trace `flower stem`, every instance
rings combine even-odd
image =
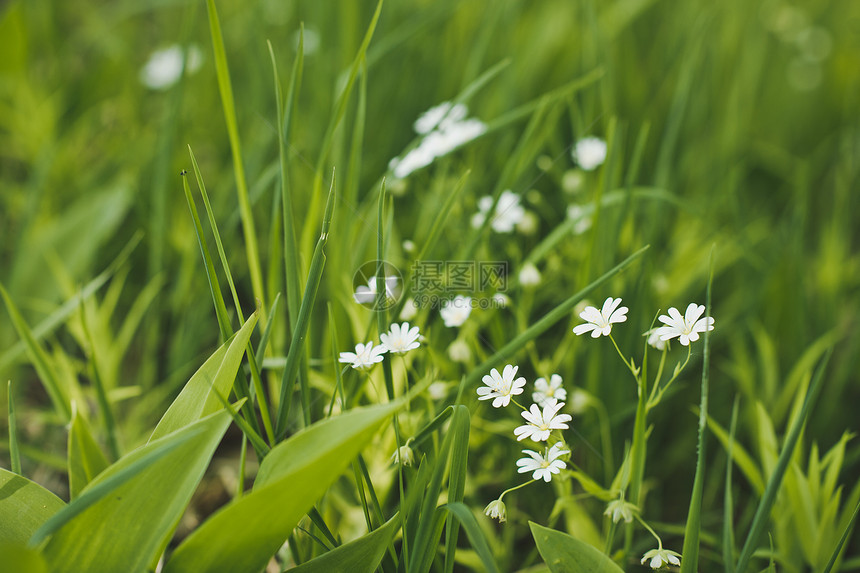
[[[539,480],[533,479],[508,489],[502,492],[498,498],[499,501],[502,501],[503,497],[507,494],[524,487]]]

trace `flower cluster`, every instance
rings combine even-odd
[[[467,107],[461,103],[444,102],[424,113],[414,124],[415,131],[423,137],[418,146],[411,150],[401,158],[393,158],[388,165],[396,178],[403,179],[413,172],[430,164],[437,158],[445,155],[483,134],[488,127],[478,119],[466,117],[468,112]]]
[[[367,343],[358,343],[355,348],[355,352],[340,352],[338,362],[350,364],[354,369],[365,370],[372,368],[376,364],[382,361],[385,353],[398,354],[403,354],[420,346],[420,336],[419,327],[415,326],[411,327],[407,321],[400,324],[395,323],[391,325],[389,331],[380,335],[381,344],[375,346],[372,341]]]

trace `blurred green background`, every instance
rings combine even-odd
[[[595,70],[600,79],[547,105],[527,137],[528,117],[506,125],[396,185],[390,259],[409,268],[399,241],[415,238],[463,171],[472,170],[434,255],[442,259],[456,255],[479,198],[501,184],[516,191],[540,218],[536,236],[486,236],[475,255],[482,260],[507,259],[515,270],[539,240],[563,223],[565,210],[628,184],[670,193],[675,201],[632,200],[602,211],[590,232],[565,238],[539,265],[545,281],[533,293],[511,292],[516,310],[488,325],[476,344],[497,347],[631,251],[650,243],[646,261],[593,297],[622,296],[631,308],[629,329],[618,329],[619,346],[639,357],[642,333],[658,310],[704,300],[709,254],[716,244],[711,414],[726,427],[735,394],[742,396],[739,443],[756,450],[755,401],[767,408],[781,436],[797,386],[786,386],[799,359],[821,337],[837,346],[805,435],[804,453],[815,440],[825,452],[847,431],[857,432],[860,277],[860,3],[847,0],[794,3],[781,0],[705,2],[525,0],[386,1],[366,61],[366,115],[358,164],[349,161],[359,103],[354,95],[322,169],[327,184],[331,166],[348,192],[338,206],[311,344],[311,367],[332,376],[324,302],[334,301],[344,349],[371,319],[349,308],[352,272],[374,255],[376,184],[413,137],[412,123],[424,110],[449,99],[499,61],[509,64],[469,101],[470,114],[488,123]],[[68,313],[68,326],[47,324],[39,333],[63,375],[87,381],[90,347],[100,349],[129,447],[159,418],[164,406],[218,341],[218,330],[179,173],[190,166],[186,144],[194,148],[244,304],[253,307],[229,145],[214,67],[205,3],[167,0],[96,2],[6,1],[0,10],[0,279],[32,328],[56,315],[58,307],[93,288],[89,345],[77,310]],[[305,31],[304,79],[296,105],[290,160],[298,235],[317,232],[319,221],[305,219],[324,134],[339,90],[376,6],[366,1],[220,0],[218,6],[230,66],[244,160],[266,272],[267,305],[284,286],[273,260],[281,255],[266,238],[278,228],[278,155],[269,39],[284,79],[289,77],[301,22]],[[683,525],[695,460],[695,419],[688,405],[698,404],[698,354],[686,385],[651,417],[648,513],[655,520]],[[569,325],[562,325],[540,340],[521,368],[530,381],[547,365],[600,399],[610,413],[617,459],[632,420],[632,388],[610,346],[571,339]],[[0,311],[0,380],[13,379],[23,413],[26,470],[59,492],[65,487],[52,468],[62,462],[64,439],[8,315]],[[152,90],[140,77],[153,52],[175,45],[196,46],[200,64],[174,85]],[[611,155],[601,175],[589,174],[580,190],[570,186],[572,142],[590,134],[610,140]],[[477,506],[495,496],[493,445],[473,453]],[[705,508],[721,497],[726,455],[713,441]],[[440,377],[459,380],[460,367],[443,356],[452,336],[435,321]],[[839,482],[853,488],[860,474],[860,448],[850,441]],[[573,421],[584,442],[599,443],[596,418],[588,412]],[[599,473],[602,464],[582,446],[580,464]],[[286,353],[283,320],[277,336],[276,354]],[[514,166],[508,162],[523,141],[530,148]],[[644,144],[638,169],[630,164],[638,139]],[[535,496],[534,520],[552,506]],[[713,528],[722,514],[717,508],[702,525]],[[739,494],[739,508],[750,502],[749,489]]]

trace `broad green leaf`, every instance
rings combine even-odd
[[[0,542],[0,564],[2,564],[2,570],[17,573],[49,573],[48,565],[40,554],[35,550],[22,545]]]
[[[213,392],[217,392],[226,397],[232,386],[250,337],[256,323],[258,314],[253,313],[239,331],[213,353],[210,357],[191,378],[171,405],[158,424],[149,440],[151,442],[223,408],[221,402]]]
[[[400,401],[383,405],[353,409],[346,413],[314,424],[273,448],[261,464],[253,490],[222,509],[205,522],[179,546],[164,568],[165,573],[188,572],[199,573],[225,571],[254,573],[264,568],[269,559],[283,543],[300,520],[332,483],[336,481],[377,430],[404,402]]]
[[[24,545],[35,531],[55,513],[65,506],[63,501],[45,488],[21,476],[0,467],[0,542]]]
[[[363,536],[349,543],[340,546],[314,559],[288,570],[297,573],[373,573],[381,562],[387,548],[399,529],[400,517],[397,513],[387,523]]]
[[[54,572],[87,571],[91,573],[133,572],[146,570],[163,550],[188,503],[230,421],[227,411],[220,411],[162,438],[155,440],[125,456],[102,473],[85,488],[80,496],[65,509],[72,517],[54,530],[46,545],[43,552]],[[38,544],[39,538],[35,535],[31,543]]]
[[[68,469],[70,496],[73,501],[89,482],[110,465],[107,459],[93,436],[87,420],[78,411],[75,403],[73,403],[72,421],[70,425],[68,440]]]
[[[540,554],[552,573],[623,573],[622,569],[604,554],[594,547],[564,533],[529,522],[530,528]]]

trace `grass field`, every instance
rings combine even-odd
[[[11,1],[0,5],[0,377],[0,547],[0,563],[19,571],[300,571],[643,571],[666,566],[683,572],[860,571],[860,540],[853,531],[860,495],[859,401],[860,397],[860,4],[843,0],[686,2],[558,0],[214,1]]]

